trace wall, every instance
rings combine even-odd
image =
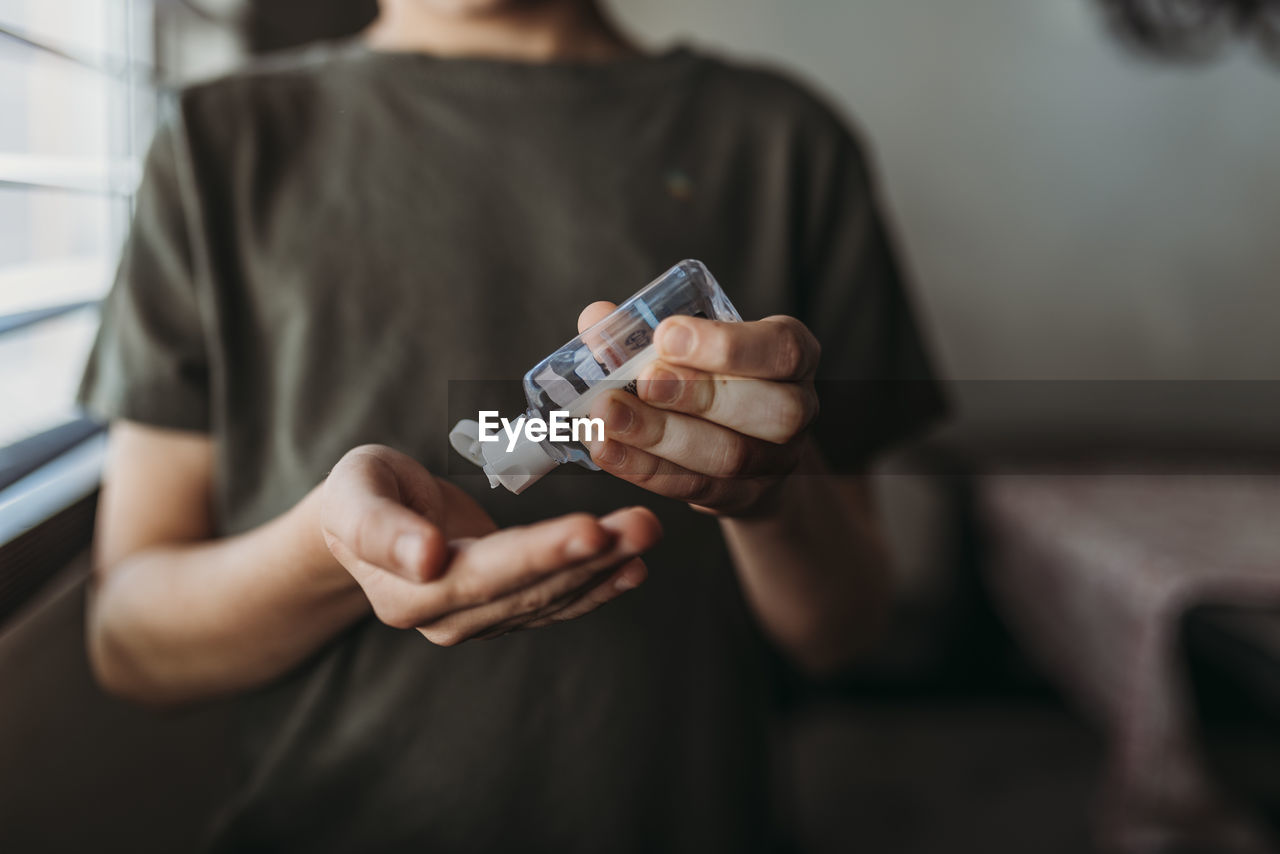
[[[948,374],[964,379],[1280,378],[1280,73],[1245,50],[1207,68],[1158,66],[1129,57],[1104,31],[1092,0],[611,0],[619,19],[654,44],[679,36],[796,70],[855,116],[874,143],[887,195],[913,268],[927,321]]]
[[[954,382],[960,431],[1041,434],[1049,425],[1088,441],[1146,442],[1273,449],[1280,418],[1280,388],[1222,381],[1280,379],[1280,238],[1280,68],[1268,66],[1246,47],[1206,66],[1175,66],[1136,59],[1106,32],[1093,0],[605,0],[629,29],[654,46],[678,39],[790,69],[808,80],[858,123],[872,143],[886,196],[916,283],[917,298],[944,373]],[[305,19],[264,1],[259,18],[298,25],[297,38],[329,30],[368,10],[372,0],[317,0]],[[236,57],[223,50],[213,62],[194,61],[208,51],[199,27],[181,26],[171,54],[179,78],[232,64]],[[1200,383],[1098,383],[1120,380],[1196,380]],[[225,14],[245,9],[239,0],[217,0]],[[1071,386],[1043,380],[1087,380]]]

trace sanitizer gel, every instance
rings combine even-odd
[[[739,314],[706,267],[697,260],[682,261],[628,299],[613,312],[534,366],[523,378],[528,408],[517,424],[538,419],[545,423],[553,421],[552,412],[567,413],[568,419],[586,417],[597,395],[614,387],[633,391],[639,373],[658,357],[652,345],[654,330],[666,317],[681,315],[740,322]],[[509,441],[501,429],[487,441],[480,441],[480,424],[472,420],[462,420],[451,430],[450,441],[455,450],[485,470],[492,488],[500,484],[517,495],[561,463],[573,462],[598,471],[585,447],[578,441],[531,440],[523,431]]]

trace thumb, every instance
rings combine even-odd
[[[441,574],[449,548],[442,533],[429,519],[404,505],[397,471],[407,461],[419,470],[423,467],[392,449],[363,447],[348,453],[332,471],[326,483],[323,515],[325,531],[356,559],[413,581],[427,581]]]

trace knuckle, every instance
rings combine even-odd
[[[550,592],[540,585],[522,593],[518,598],[516,609],[520,614],[533,614],[541,611],[549,605],[552,599]]]
[[[445,574],[438,580],[430,583],[430,606],[432,613],[438,615],[484,604],[488,598],[487,580],[462,558],[455,558]]]
[[[713,331],[709,334],[705,352],[708,360],[714,364],[724,366],[732,365],[739,354],[741,349],[736,337],[723,327],[712,327]]]
[[[750,468],[752,460],[752,450],[746,441],[740,440],[725,442],[721,451],[721,456],[717,470],[723,476],[735,476],[743,474]]]
[[[797,397],[790,397],[780,408],[780,419],[783,436],[783,441],[788,441],[804,427],[805,420],[803,403]]]
[[[694,476],[682,477],[682,498],[689,502],[699,504],[709,504],[717,497],[718,489],[716,481],[711,478]]]
[[[371,514],[366,513],[359,516],[354,522],[352,529],[352,541],[349,545],[358,556],[366,559],[370,559],[370,549],[375,540],[375,530],[378,520]]]
[[[787,316],[782,318],[783,327],[788,333],[783,337],[786,342],[783,348],[788,363],[786,367],[794,374],[808,373],[814,369],[820,357],[821,349],[820,343],[804,323],[793,317]]]
[[[799,337],[792,328],[786,335],[781,336],[775,351],[775,368],[779,374],[786,376],[794,375],[800,371],[803,366],[804,352]]]
[[[791,387],[787,395],[780,403],[778,409],[778,419],[783,441],[788,441],[803,430],[809,423],[813,416],[813,406],[806,390],[798,387]]]
[[[448,591],[444,593],[445,607],[449,610],[458,610],[463,608],[472,607],[485,603],[489,599],[488,591],[482,581],[468,573],[459,577]]]

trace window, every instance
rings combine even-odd
[[[15,486],[45,462],[85,440],[97,429],[82,420],[74,407],[75,389],[96,329],[98,304],[109,286],[130,219],[140,160],[153,132],[159,95],[153,83],[152,3],[145,0],[0,0],[0,217],[0,544],[6,540],[5,520]]]

